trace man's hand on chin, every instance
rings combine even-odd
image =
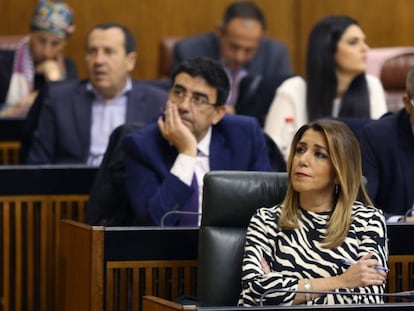
[[[195,137],[187,126],[183,122],[179,114],[178,109],[176,105],[170,101],[168,101],[166,106],[165,113],[165,118],[160,116],[157,123],[161,132],[163,136],[171,145],[175,146],[179,153],[185,154],[191,156],[196,156],[197,152],[197,141]]]

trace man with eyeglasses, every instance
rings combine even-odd
[[[384,115],[381,119],[373,121],[363,128],[360,139],[362,157],[362,163],[363,173],[367,180],[367,189],[369,194],[375,205],[383,210],[388,222],[407,221],[413,222],[414,200],[414,68],[408,72],[406,80],[406,94],[403,98],[404,106],[399,112]]]
[[[229,81],[223,66],[217,61],[206,58],[195,58],[183,62],[177,67],[172,76],[172,84],[164,113],[154,122],[127,136],[124,141],[125,161],[125,181],[129,198],[136,217],[136,225],[198,226],[201,207],[203,177],[209,170],[240,170],[271,171],[264,135],[255,118],[244,116],[226,115],[225,103],[229,92]]]

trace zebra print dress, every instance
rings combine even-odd
[[[371,206],[367,206],[359,202],[354,202],[352,214],[353,220],[347,238],[339,247],[332,249],[321,248],[321,243],[330,212],[313,213],[302,209],[298,229],[282,231],[277,224],[281,209],[281,205],[269,208],[260,208],[252,218],[247,231],[242,273],[242,291],[240,296],[239,305],[252,306],[259,304],[262,294],[273,288],[284,289],[293,291],[297,289],[298,280],[306,278],[316,278],[336,276],[341,274],[349,267],[340,262],[344,258],[357,261],[360,257],[368,252],[372,252],[377,260],[385,267],[387,266],[388,250],[385,219],[381,210]],[[373,295],[332,295],[328,294],[311,300],[307,304],[344,304],[367,303],[383,303],[382,297]],[[262,302],[269,305],[291,305],[296,294],[286,292],[267,293]],[[384,293],[385,284],[380,286],[370,286],[351,289],[337,289],[335,292]],[[263,257],[269,264],[271,272],[266,274],[263,272],[260,262]]]

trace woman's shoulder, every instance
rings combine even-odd
[[[283,81],[281,85],[279,86],[278,90],[290,90],[297,91],[298,87],[300,89],[302,89],[306,88],[306,83],[302,76],[298,75],[295,75]]]
[[[281,211],[281,205],[279,204],[276,205],[271,207],[263,207],[259,208],[256,212],[255,217],[260,219],[265,222],[269,221],[273,221],[278,219]]]
[[[376,86],[380,86],[382,89],[382,84],[379,78],[375,76],[370,74],[367,74],[365,75],[368,86],[369,87]]]
[[[365,204],[359,201],[355,201],[353,205],[353,211],[352,213],[354,218],[363,219],[367,221],[376,217],[384,218],[382,210],[372,205]]]

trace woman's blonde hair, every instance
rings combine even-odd
[[[291,144],[288,162],[288,175],[290,180],[292,172],[292,165],[296,150],[297,145],[305,132],[309,129],[319,132],[323,135],[327,143],[329,157],[333,167],[338,184],[332,194],[334,203],[333,209],[328,222],[323,243],[324,248],[334,248],[338,246],[343,242],[347,235],[352,221],[351,216],[353,203],[357,200],[365,204],[373,205],[367,194],[363,181],[361,165],[361,157],[359,143],[353,133],[347,125],[342,122],[328,119],[321,119],[303,126],[296,133]],[[280,228],[290,230],[298,228],[299,206],[299,193],[293,189],[292,184],[289,182],[287,193],[283,202],[283,206],[279,222]]]

